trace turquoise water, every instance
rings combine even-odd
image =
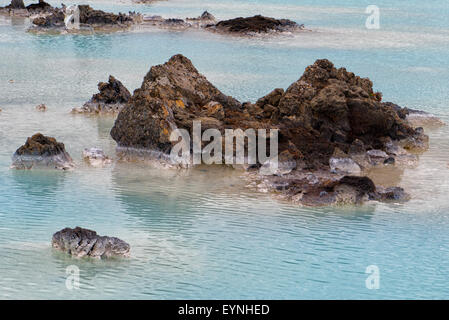
[[[275,200],[268,195],[249,190],[239,171],[207,167],[186,171],[161,170],[141,163],[118,163],[102,169],[88,167],[81,160],[82,148],[98,146],[114,157],[116,144],[108,135],[115,119],[71,115],[68,111],[89,99],[96,90],[96,84],[113,74],[131,90],[138,88],[150,66],[165,62],[173,54],[182,53],[191,59],[197,68],[224,92],[241,100],[255,100],[275,87],[286,87],[300,77],[305,67],[319,58],[326,58],[362,76],[369,76],[387,100],[433,112],[448,123],[449,79],[449,3],[442,1],[376,1],[381,10],[381,30],[366,30],[364,26],[366,1],[346,1],[339,5],[331,1],[211,1],[164,1],[150,6],[101,0],[88,2],[95,7],[116,12],[132,10],[175,17],[196,16],[206,9],[221,18],[261,13],[295,20],[315,31],[301,35],[248,39],[233,38],[196,31],[180,32],[139,30],[119,34],[47,36],[25,33],[28,20],[0,17],[0,218],[0,298],[92,298],[214,298],[293,298],[361,298],[365,299],[380,298],[448,298],[449,252],[449,159],[448,127],[429,130],[431,149],[421,156],[419,167],[378,176],[378,183],[401,185],[413,196],[406,204],[372,204],[346,208],[302,208]],[[101,234],[118,236],[131,244],[133,257],[124,261],[87,261],[72,258],[52,250],[50,244],[51,235],[64,227],[78,225],[96,230]],[[29,136],[39,131],[63,141],[78,166],[74,172],[18,172],[9,169],[12,154]],[[380,290],[370,290],[365,287],[365,268],[374,264],[380,269]],[[70,264],[80,267],[80,289],[70,291],[65,287],[66,269]],[[34,107],[43,102],[50,108],[46,113],[35,112]]]

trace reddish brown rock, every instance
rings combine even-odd
[[[98,87],[99,93],[94,94],[91,99],[87,102],[80,108],[75,108],[71,111],[74,113],[115,113],[120,111],[129,100],[131,98],[131,94],[121,82],[114,77],[110,75],[108,81],[109,82],[102,82],[98,83]]]
[[[358,202],[376,193],[369,178],[344,178],[346,168],[359,168],[346,173],[351,174],[375,165],[384,165],[383,161],[379,162],[371,161],[370,154],[385,152],[390,157],[396,157],[390,150],[425,148],[428,139],[421,130],[412,128],[393,104],[383,103],[381,94],[373,91],[372,82],[366,78],[361,78],[343,68],[337,69],[329,60],[318,60],[306,69],[302,77],[285,90],[276,89],[254,103],[242,103],[222,93],[197,71],[189,59],[181,55],[176,55],[163,65],[154,66],[145,77],[140,89],[136,90],[126,106],[119,114],[110,134],[120,147],[148,149],[168,154],[175,142],[169,140],[171,132],[176,129],[186,129],[191,132],[193,120],[202,120],[205,126],[201,129],[216,128],[222,132],[226,129],[279,129],[279,143],[280,165],[275,174],[284,176],[283,182],[296,181],[288,192],[289,198],[301,193],[301,203],[335,203]],[[324,172],[323,178],[310,182],[307,177],[297,178],[305,172]],[[338,164],[341,159],[351,162],[351,166]],[[334,165],[334,170],[343,172],[331,172],[330,162]],[[268,190],[273,182],[268,178]]]
[[[66,152],[64,144],[59,142],[54,138],[45,136],[39,133],[38,133],[27,139],[26,143],[18,149],[13,156],[13,162],[12,167],[16,169],[48,168],[52,168],[66,170],[73,169],[74,165],[72,159],[68,153]]]

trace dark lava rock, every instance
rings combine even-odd
[[[82,27],[86,25],[95,27],[100,26],[128,26],[132,24],[134,20],[131,14],[127,15],[122,13],[116,14],[93,9],[88,5],[79,5],[80,23]],[[66,7],[54,8],[50,7],[51,14],[40,16],[34,19],[33,23],[35,26],[47,28],[58,28],[65,27],[64,20],[65,16],[64,12]]]
[[[38,0],[40,1],[36,4],[31,4],[26,7],[27,10],[30,11],[35,11],[33,12],[40,11],[46,11],[52,9],[52,6],[44,1],[42,0]]]
[[[27,139],[26,143],[18,149],[13,156],[13,162],[12,167],[18,169],[30,169],[34,167],[50,167],[58,169],[63,169],[65,170],[73,168],[73,162],[69,154],[66,152],[64,144],[57,142],[54,138],[45,136],[39,133],[38,133]]]
[[[145,77],[141,88],[136,90],[128,104],[119,114],[110,134],[119,146],[123,147],[144,148],[167,152],[171,150],[172,144],[169,139],[172,130],[178,128],[191,128],[193,119],[200,118],[202,114],[217,108],[217,116],[222,118],[223,114],[219,110],[232,112],[240,109],[241,105],[237,100],[222,93],[197,71],[189,59],[181,55],[175,55],[165,65],[153,66]],[[212,117],[213,113],[208,117],[202,117],[209,119],[216,119],[215,126],[220,126],[220,120]],[[216,104],[209,104],[212,100]]]
[[[223,32],[236,33],[242,34],[257,33],[265,33],[273,31],[283,32],[284,31],[289,31],[302,28],[296,22],[286,19],[282,19],[280,20],[268,17],[265,17],[260,15],[256,15],[256,16],[244,18],[240,17],[228,20],[221,21],[214,25],[209,27],[215,30]]]
[[[384,164],[394,164],[395,162],[395,158],[391,157],[388,158],[384,160]]]
[[[63,143],[59,143],[55,139],[51,137],[47,137],[39,133],[38,133],[29,138],[28,138],[25,144],[15,151],[17,155],[50,156],[59,154],[65,152],[65,147]]]
[[[120,103],[124,103],[128,102],[131,97],[131,94],[121,82],[111,75],[110,75],[107,83],[101,82],[97,85],[100,92],[94,95],[93,96],[91,101],[96,102],[109,104]]]
[[[339,180],[338,184],[341,185],[347,185],[353,187],[362,194],[366,194],[373,193],[377,190],[373,182],[370,178],[366,177],[352,176],[345,176]]]
[[[329,159],[337,147],[346,153],[353,150],[355,143],[361,151],[366,145],[384,150],[386,138],[397,140],[408,138],[413,139],[419,133],[398,116],[395,110],[380,101],[381,95],[373,91],[370,79],[358,77],[342,68],[336,69],[329,60],[318,60],[311,66],[307,67],[303,76],[286,90],[277,89],[257,101],[255,105],[248,103],[242,104],[235,99],[223,94],[198,72],[189,59],[181,55],[175,55],[165,64],[153,67],[145,77],[141,88],[137,89],[127,105],[119,115],[111,132],[112,137],[121,147],[150,148],[169,153],[171,146],[169,137],[172,130],[177,128],[190,129],[194,119],[212,119],[217,129],[230,128],[279,128],[279,154],[286,150],[306,162],[308,168],[329,169]],[[212,105],[221,111],[217,113],[207,112]]]
[[[118,15],[111,13],[105,12],[100,10],[96,10],[92,8],[88,5],[79,5],[80,17],[80,23],[92,25],[97,24],[104,25],[123,24],[132,22],[132,18],[130,16],[120,13]]]
[[[110,75],[108,81],[109,82],[102,82],[98,83],[98,87],[99,93],[93,95],[91,99],[87,102],[80,108],[74,108],[71,112],[78,113],[102,113],[119,112],[123,107],[127,103],[131,97],[130,93],[122,83],[114,77]]]
[[[120,147],[148,149],[168,154],[175,143],[169,140],[171,132],[176,129],[185,129],[191,132],[193,120],[202,121],[203,129],[216,128],[222,132],[226,129],[279,129],[279,150],[280,160],[286,159],[288,166],[279,166],[288,169],[276,174],[282,175],[289,174],[294,175],[304,170],[330,172],[330,159],[337,149],[349,157],[355,154],[366,159],[366,150],[376,149],[383,154],[387,149],[387,144],[403,142],[405,150],[424,145],[427,137],[422,132],[411,127],[405,120],[400,117],[394,107],[381,101],[381,94],[373,91],[373,83],[367,78],[361,78],[343,68],[336,69],[330,61],[323,59],[306,68],[302,77],[285,90],[277,88],[254,103],[242,103],[222,93],[197,71],[190,60],[181,55],[176,55],[163,65],[154,66],[145,77],[141,87],[135,91],[128,103],[119,114],[111,132],[112,137]],[[319,197],[321,191],[329,192],[329,196],[321,196],[322,201],[334,201],[333,188],[338,188],[346,197],[348,189],[352,195],[348,199],[352,201],[375,191],[375,186],[369,178],[351,177],[344,177],[337,185],[333,184],[324,188],[319,185],[307,189],[308,194]],[[289,188],[289,192],[305,192],[301,185],[309,181],[296,179],[295,188]]]
[[[9,5],[4,8],[17,9],[25,9],[25,6],[23,0],[12,0],[10,4],[11,5]]]
[[[122,240],[114,237],[100,236],[94,231],[77,227],[73,229],[67,228],[55,233],[52,238],[52,246],[57,249],[77,257],[83,257],[87,256],[95,258],[128,257],[129,256],[130,248],[129,244]]]

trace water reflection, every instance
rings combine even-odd
[[[42,198],[49,199],[53,198],[55,194],[62,189],[62,185],[66,178],[67,173],[54,170],[11,170],[11,176],[14,181],[14,185],[18,187],[19,190],[23,192],[28,196],[34,198]]]

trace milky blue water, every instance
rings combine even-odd
[[[163,63],[174,54],[181,53],[190,58],[198,69],[222,91],[243,101],[253,101],[275,87],[286,87],[300,77],[305,67],[319,58],[326,58],[362,76],[370,77],[386,99],[405,106],[427,110],[448,121],[449,81],[449,5],[447,1],[343,1],[244,0],[163,1],[150,6],[121,1],[88,1],[93,7],[115,12],[132,10],[169,17],[197,16],[207,9],[221,19],[260,13],[303,23],[313,32],[269,38],[233,38],[196,31],[178,32],[140,29],[125,33],[88,35],[38,35],[27,33],[28,20],[0,17],[0,194],[0,298],[76,299],[81,298],[146,299],[179,298],[294,299],[449,298],[449,199],[449,128],[427,129],[431,143],[430,150],[421,156],[418,168],[379,173],[374,179],[380,184],[403,186],[412,196],[412,200],[404,204],[373,203],[358,207],[304,208],[275,200],[268,195],[249,190],[239,171],[206,167],[189,171],[161,170],[143,163],[119,163],[100,169],[87,166],[81,159],[82,148],[98,146],[114,158],[116,144],[108,135],[115,118],[74,116],[68,111],[89,99],[96,90],[96,84],[113,74],[131,90],[140,86],[143,77],[152,65]],[[64,227],[77,225],[125,239],[132,246],[132,258],[125,260],[97,261],[75,259],[50,249],[51,235]],[[78,166],[74,172],[20,172],[9,169],[12,154],[28,137],[39,131],[63,141]],[[365,8],[368,4],[377,4],[381,11],[381,29],[367,31]],[[380,288],[372,291],[366,287],[366,267],[374,264],[380,269]],[[80,268],[80,289],[66,289],[66,267],[74,264]],[[33,107],[44,102],[50,109],[45,113],[36,112]]]

